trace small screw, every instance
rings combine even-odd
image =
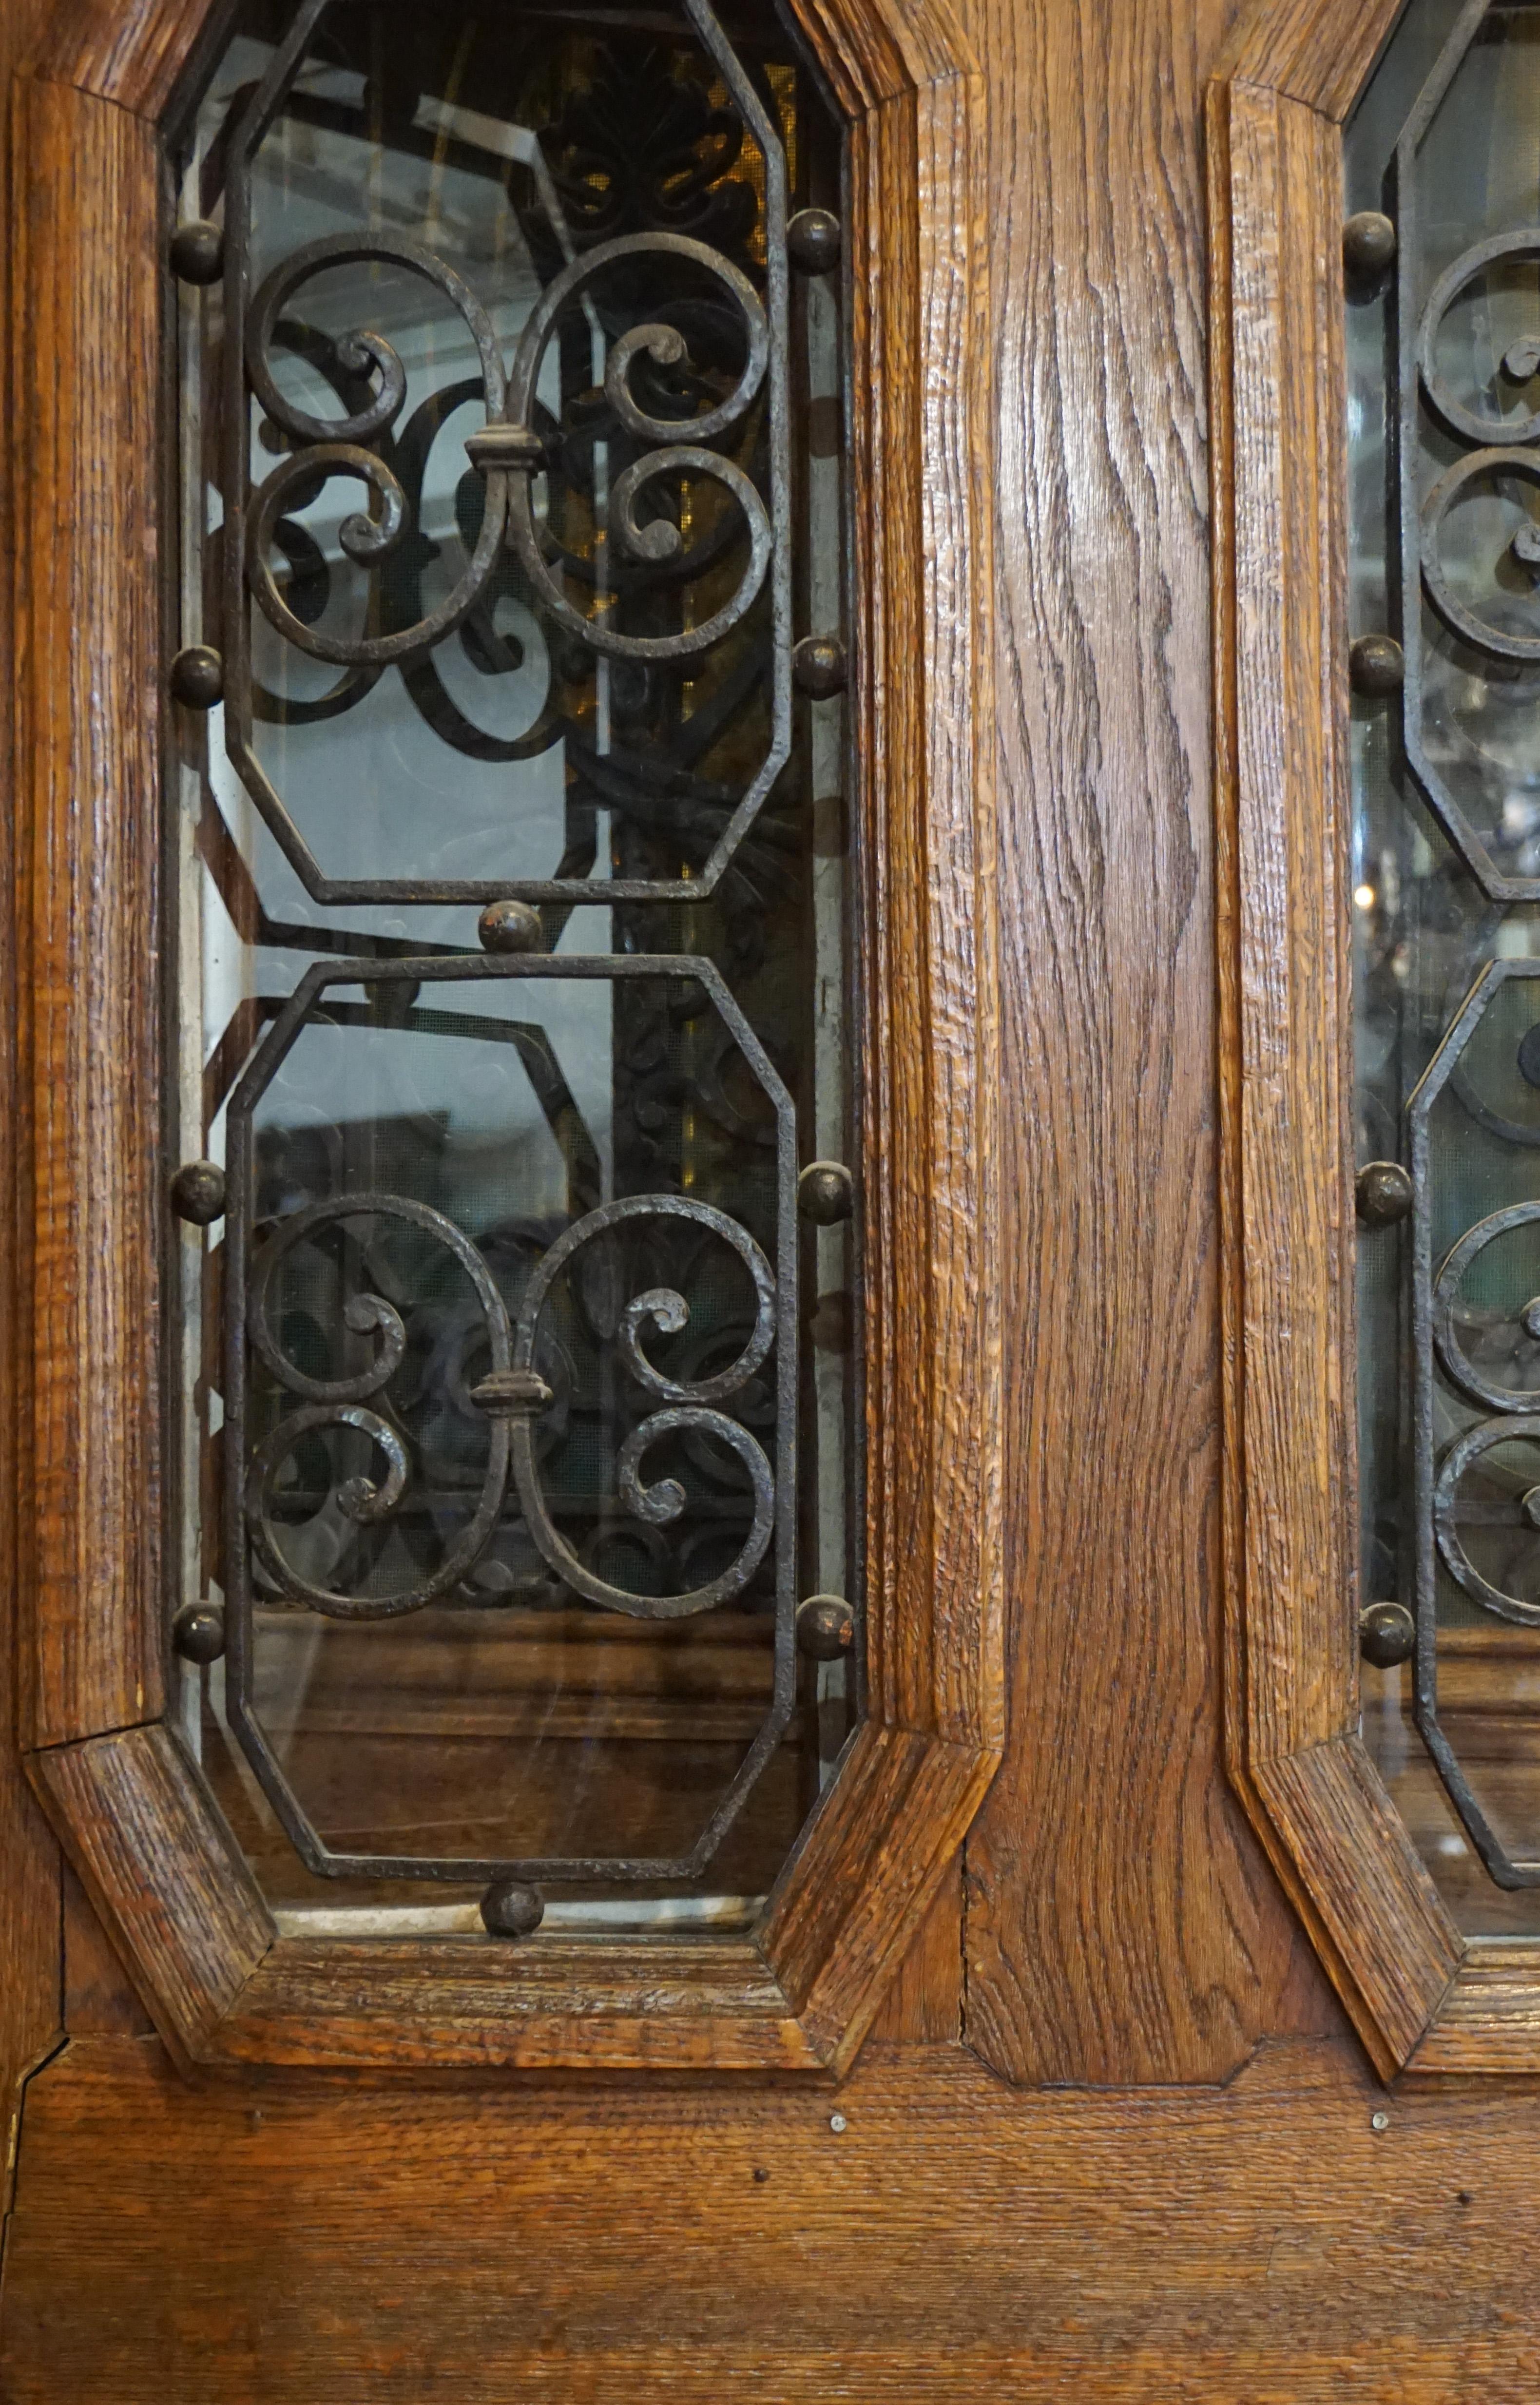
[[[844,2133],[848,2126],[846,2117],[843,2114],[837,2112],[830,2116],[829,2126],[832,2132],[838,2135]]]
[[[527,903],[507,897],[489,903],[481,914],[478,923],[479,939],[487,951],[499,954],[528,954],[542,948],[543,929],[539,912]]]
[[[1383,2111],[1378,2111],[1372,2115],[1370,2126],[1376,2132],[1383,2132],[1390,2128],[1390,2115]]]
[[[767,2167],[754,2167],[753,2177],[756,2184],[765,2184],[769,2182],[770,2174]]]

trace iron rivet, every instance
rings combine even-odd
[[[185,1221],[203,1228],[224,1217],[226,1205],[226,1179],[224,1171],[214,1161],[197,1160],[182,1165],[171,1182],[170,1195],[173,1210]]]
[[[839,218],[825,207],[806,207],[793,214],[786,227],[786,248],[790,263],[807,274],[822,274],[838,264],[841,243],[841,230]]]
[[[814,699],[827,699],[844,691],[847,680],[847,661],[844,644],[832,636],[811,636],[801,639],[794,647],[792,657],[793,680],[800,692]]]
[[[1380,276],[1394,260],[1397,246],[1395,226],[1382,211],[1360,211],[1348,218],[1343,228],[1343,257],[1346,273],[1355,283],[1367,283]]]
[[[798,1206],[802,1217],[819,1226],[833,1226],[851,1217],[854,1206],[854,1182],[850,1170],[841,1163],[822,1160],[810,1162],[800,1173],[798,1183]]]
[[[1377,2111],[1371,2117],[1371,2129],[1378,2132],[1383,2132],[1390,2128],[1390,2115],[1383,2111]]]
[[[796,1624],[798,1649],[809,1659],[825,1662],[842,1658],[852,1651],[855,1639],[855,1619],[851,1605],[844,1598],[830,1595],[815,1595],[805,1599],[797,1610]]]
[[[754,2167],[753,2177],[756,2184],[765,2184],[769,2182],[770,2175],[768,2167]]]
[[[849,2126],[846,2117],[842,2113],[835,2112],[829,2117],[829,2129],[836,2134],[843,2134]]]
[[[178,226],[170,244],[171,269],[180,280],[197,286],[208,286],[219,280],[223,269],[224,236],[221,228],[201,218]]]
[[[537,1889],[511,1878],[492,1883],[481,1900],[480,1910],[484,1925],[491,1935],[507,1938],[521,1938],[533,1933],[541,1925],[544,1911],[544,1903]]]
[[[172,1622],[172,1642],[178,1655],[192,1664],[205,1667],[219,1659],[225,1652],[225,1617],[221,1609],[210,1603],[190,1603],[178,1610]]]
[[[478,923],[478,934],[483,949],[493,954],[528,954],[542,949],[544,931],[539,912],[528,904],[509,897],[491,902],[482,912]]]
[[[1385,698],[1402,690],[1405,678],[1403,647],[1392,637],[1383,633],[1374,633],[1356,638],[1349,649],[1349,682],[1354,692],[1364,697]]]
[[[1406,1218],[1413,1206],[1414,1191],[1410,1175],[1399,1162],[1371,1161],[1359,1170],[1355,1183],[1355,1206],[1358,1218],[1365,1225],[1378,1228],[1392,1225]]]
[[[1387,1669],[1406,1662],[1415,1651],[1416,1626],[1409,1610],[1398,1602],[1383,1601],[1369,1606],[1360,1616],[1360,1648],[1363,1657],[1377,1668]]]
[[[210,646],[196,644],[178,651],[170,664],[169,687],[175,700],[186,707],[201,710],[212,710],[223,696],[223,665],[220,654]]]

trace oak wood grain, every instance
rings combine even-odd
[[[1219,1729],[1220,1332],[1215,1214],[1215,1051],[1201,90],[1228,28],[1221,0],[1130,7],[1120,0],[974,0],[969,28],[988,69],[990,216],[999,422],[996,475],[1002,991],[1001,1263],[1007,1335],[1006,1500],[1011,1668],[1009,1756],[968,1844],[968,2038],[995,2068],[1022,2082],[1222,2079],[1277,2017],[1294,1968],[1295,1927],[1225,1781]]]
[[[1340,134],[1333,121],[1297,100],[1236,81],[1216,87],[1209,110],[1213,258],[1216,654],[1222,1170],[1225,1253],[1227,1731],[1234,1779],[1374,2060],[1388,2073],[1406,2063],[1459,1983],[1463,1945],[1358,1737],[1351,1089],[1351,1021]]]
[[[156,1245],[157,1111],[158,594],[155,510],[160,361],[158,321],[159,168],[152,134],[121,108],[57,85],[20,81],[15,89],[17,286],[12,365],[19,536],[16,553],[18,809],[25,842],[20,1023],[21,1225],[28,1245],[18,1402],[34,1440],[21,1490],[20,1582],[24,1617],[22,1723],[26,1742],[44,1746],[149,1719],[161,1709]]]
[[[828,2095],[729,2086],[459,2094],[219,2085],[193,2093],[159,2067],[154,2046],[103,2041],[77,2044],[32,2084],[0,2368],[9,2405],[331,2405],[341,2392],[351,2405],[563,2405],[592,2397],[640,2405],[958,2405],[1009,2398],[1098,2405],[1441,2405],[1532,2396],[1539,2342],[1533,2280],[1533,2155],[1540,2135],[1540,2097],[1511,2086],[1385,2097],[1345,2047],[1267,2046],[1226,2089],[1012,2093],[958,2048],[869,2049],[839,2100],[844,2129],[831,2129]],[[60,2311],[60,2264],[89,2267]]]
[[[134,1965],[138,1985],[166,2042],[185,2063],[196,2057],[275,1939],[273,1923],[251,1878],[176,1739],[158,1723],[30,1754],[28,1771],[53,1813],[86,1895],[124,1959]]]
[[[0,2214],[9,2210],[17,2121],[23,2082],[62,2038],[60,1964],[62,1867],[56,1842],[26,1781],[15,1747],[19,1666],[14,1622],[18,1548],[17,1501],[20,1455],[28,1431],[15,1408],[0,1408],[0,1917],[7,1932],[4,1973],[0,1977]],[[18,1080],[18,900],[22,879],[15,792],[16,759],[12,710],[0,705],[0,1362],[11,1385],[18,1344],[20,1217],[16,1205],[19,1168],[14,1097]],[[34,36],[43,0],[16,0],[0,14],[0,89],[7,93],[13,68]],[[0,558],[18,555],[16,494],[11,477],[0,471]],[[15,661],[16,648],[12,579],[0,573],[0,657]],[[0,247],[0,318],[10,323],[14,256],[9,245]],[[0,190],[11,190],[11,111],[0,108]],[[7,423],[16,417],[7,359],[4,374]]]
[[[570,2071],[818,2073],[824,2063],[749,1939],[608,1939],[585,1943],[542,1933],[522,1945],[476,1936],[417,1942],[278,1940],[204,2048],[214,2063],[325,2063],[333,2067],[445,2072]]]
[[[28,60],[30,73],[69,86],[157,125],[171,113],[209,22],[229,15],[219,0],[55,0],[43,21],[42,34]]]
[[[1320,113],[1335,124],[1347,118],[1400,13],[1403,0],[1269,0],[1244,8],[1233,41],[1217,69],[1222,77],[1264,88]]]

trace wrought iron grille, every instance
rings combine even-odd
[[[543,1908],[529,1884],[700,1883],[788,1743],[802,1749],[794,1801],[755,1860],[784,1855],[857,1708],[848,949],[842,823],[838,139],[805,63],[773,22],[729,37],[705,0],[634,20],[538,7],[483,22],[461,0],[430,21],[389,0],[256,0],[240,20],[200,116],[171,262],[179,278],[185,638],[170,667],[183,756],[172,845],[179,909],[173,1138],[187,1388],[179,1422],[190,1731],[233,1814],[255,1784],[312,1876],[495,1884],[487,1924],[515,1934]],[[731,1705],[697,1666],[675,1700],[661,1653],[610,1755],[664,1737],[639,1843],[573,1738],[574,1807],[454,1803],[458,1844],[361,1842],[346,1748],[316,1765],[318,1723],[363,1754],[382,1740],[346,1679],[318,1713],[296,1627],[323,1657],[367,1633],[418,1623],[420,1662],[373,1639],[398,1717],[422,1719],[420,1661],[464,1664],[427,1784],[488,1734],[485,1665],[518,1684],[489,1783],[580,1718],[561,1660],[618,1618],[645,1644],[699,1623],[737,1667]]]

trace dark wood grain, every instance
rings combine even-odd
[[[1219,1728],[1220,1333],[1215,1207],[1215,1059],[1201,90],[1227,29],[1222,0],[1125,6],[1123,0],[975,0],[968,27],[989,71],[989,201],[996,314],[1003,1037],[1000,1194],[1008,1390],[1006,1504],[1012,1671],[1009,1757],[968,1846],[968,2041],[1013,2080],[1222,2079],[1279,2012],[1296,1938],[1288,1913],[1225,1783]]]
[[[158,595],[155,511],[160,359],[158,318],[159,169],[152,134],[121,108],[53,84],[21,81],[15,91],[17,284],[12,371],[15,418],[27,431],[11,452],[17,475],[18,802],[29,896],[21,959],[21,1226],[28,1251],[17,1402],[34,1438],[21,1495],[20,1582],[24,1614],[22,1726],[27,1743],[48,1745],[150,1719],[161,1708],[156,1248],[157,1103]]]
[[[29,1755],[28,1771],[52,1811],[85,1893],[123,1959],[134,1965],[137,1983],[162,2035],[185,2063],[197,2057],[273,1942],[275,1928],[252,1879],[177,1741],[158,1723]]]
[[[9,2260],[3,2377],[9,2405],[327,2405],[569,2404],[578,2398],[673,2405],[968,2405],[1017,2398],[1079,2405],[1448,2405],[1479,2397],[1515,2405],[1533,2395],[1540,2343],[1533,2275],[1533,2170],[1540,2097],[1511,2088],[1387,2099],[1339,2048],[1270,2046],[1226,2090],[1012,2094],[956,2047],[869,2053],[838,2102],[846,2126],[833,2131],[828,2095],[724,2089],[454,2095],[262,2087],[191,2093],[158,2067],[153,2046],[79,2043],[34,2082]],[[61,2266],[80,2266],[62,2310]]]

